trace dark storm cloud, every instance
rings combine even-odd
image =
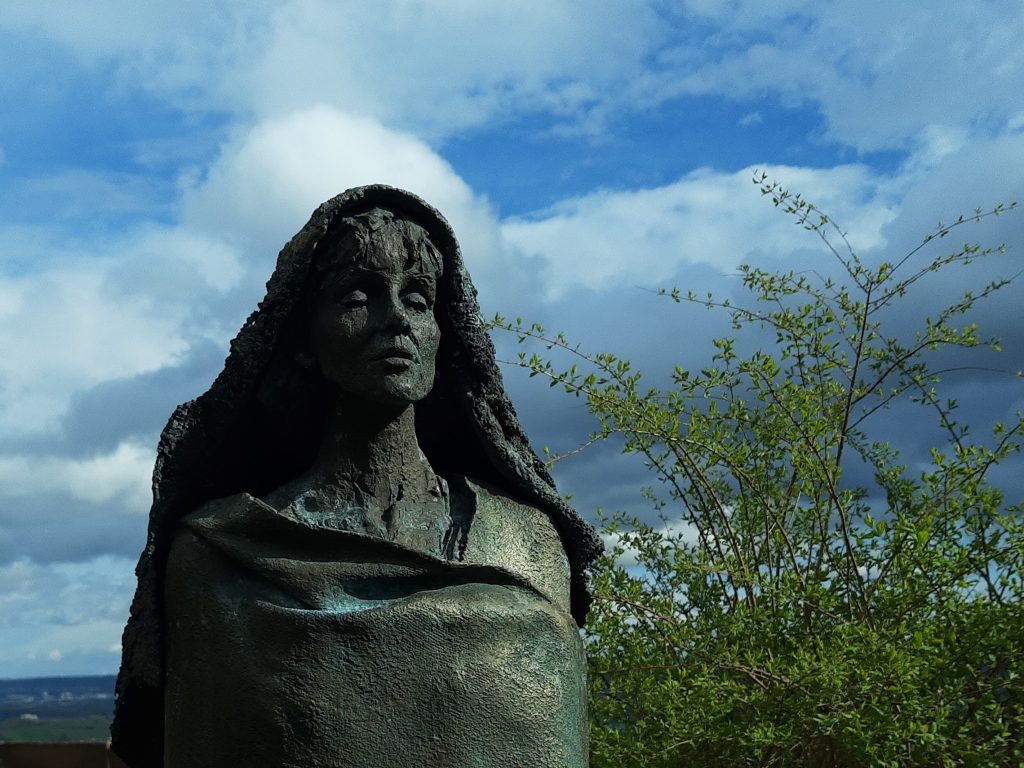
[[[177,404],[193,398],[205,390],[222,366],[226,351],[210,341],[199,341],[191,347],[184,359],[178,364],[128,378],[105,381],[89,389],[75,393],[61,424],[68,455],[79,456],[112,450],[126,439],[152,436],[159,433]]]
[[[37,563],[70,562],[87,561],[101,554],[135,558],[142,547],[145,537],[145,509],[134,510],[135,514],[129,514],[117,499],[104,503],[92,503],[57,493],[41,493],[36,495],[13,497],[0,494],[0,565],[26,557]]]

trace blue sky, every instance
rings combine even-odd
[[[231,337],[260,297],[277,252],[322,200],[354,185],[385,181],[414,191],[445,212],[458,232],[486,314],[521,315],[563,330],[586,346],[631,356],[655,378],[677,362],[694,368],[707,358],[710,338],[726,329],[720,318],[655,300],[646,289],[670,285],[734,295],[736,266],[746,261],[776,268],[826,259],[816,242],[761,199],[750,179],[757,167],[829,210],[864,255],[903,254],[940,220],[996,202],[1024,199],[1024,14],[1020,2],[936,0],[930,3],[677,0],[507,2],[399,0],[374,4],[321,0],[41,3],[6,1],[0,22],[0,677],[113,672],[143,539],[156,437],[173,406],[202,392],[217,373]],[[605,445],[558,466],[557,477],[587,515],[598,505],[642,512],[642,471]],[[564,450],[585,438],[591,426],[581,406],[510,370],[509,387],[534,443]],[[979,425],[1006,417],[1024,404],[1020,381],[1011,377],[965,375],[950,384]],[[986,329],[1007,339],[997,368],[1024,368],[1020,313],[1024,289],[1016,283],[979,316]],[[971,282],[1020,271],[1024,218],[1015,214],[973,229],[965,237],[1008,246],[1008,253],[972,269]],[[907,414],[894,413],[887,428],[913,456],[930,439]],[[968,279],[960,274],[934,285],[934,296],[951,295]],[[1007,486],[1020,497],[1021,485],[1006,473]]]

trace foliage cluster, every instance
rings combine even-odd
[[[1008,282],[995,281],[923,319],[915,333],[889,330],[888,313],[934,275],[997,251],[969,243],[919,264],[929,243],[1006,209],[1002,205],[944,225],[899,260],[866,264],[827,215],[760,174],[754,180],[773,203],[821,239],[841,277],[741,267],[742,283],[753,300],[749,307],[671,289],[664,297],[729,313],[736,336],[714,340],[714,362],[699,372],[675,366],[670,388],[646,388],[628,361],[610,354],[591,355],[537,325],[496,318],[495,325],[546,346],[547,351],[520,354],[516,362],[584,400],[600,424],[594,440],[620,436],[626,452],[640,455],[655,479],[647,493],[662,521],[654,526],[620,514],[602,520],[611,547],[595,578],[597,600],[588,626],[593,766],[1015,766],[1024,764],[1024,690],[1020,679],[1024,645],[1024,527],[1021,500],[1007,500],[990,479],[991,470],[1020,449],[1023,423],[997,424],[978,438],[958,417],[958,403],[941,395],[943,350],[999,346],[966,320],[975,305]],[[889,408],[909,402],[931,410],[943,435],[926,464],[905,465],[896,449],[872,433]],[[843,477],[858,460],[869,465],[875,484],[859,488]],[[742,354],[745,333],[761,339],[767,327],[775,344]],[[560,352],[579,359],[561,367],[550,359]]]

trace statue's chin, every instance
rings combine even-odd
[[[341,387],[343,397],[360,401],[368,405],[379,405],[391,407],[400,407],[413,404],[425,398],[432,388],[433,374],[428,377],[419,372],[408,372],[382,376],[374,382],[367,382],[370,386],[357,388],[349,387]]]
[[[432,389],[435,367],[400,358],[392,360],[379,360],[360,367],[348,367],[336,372],[328,370],[322,372],[328,381],[332,381],[343,399],[394,407],[412,404],[425,398]]]

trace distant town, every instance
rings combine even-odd
[[[115,675],[80,677],[54,677],[8,680],[0,679],[0,741],[81,741],[106,739],[112,714]]]

